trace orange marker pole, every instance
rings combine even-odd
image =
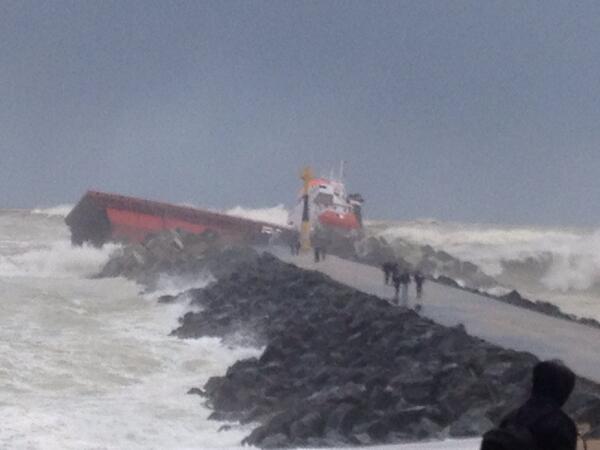
[[[304,181],[303,190],[303,209],[300,233],[300,240],[302,251],[308,251],[311,249],[310,232],[310,223],[309,200],[309,190],[310,182],[313,178],[312,172],[309,167],[305,167],[301,175],[301,179]]]

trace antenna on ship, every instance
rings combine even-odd
[[[343,183],[344,179],[345,165],[345,161],[343,160],[341,160],[340,164],[339,177],[339,181]]]

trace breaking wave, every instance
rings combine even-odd
[[[12,255],[0,255],[0,277],[23,277],[56,278],[88,277],[96,274],[101,266],[107,262],[110,255],[118,246],[114,244],[108,244],[100,249],[91,246],[73,247],[69,241],[57,241],[49,245],[27,250],[25,252]]]
[[[70,204],[63,204],[55,206],[46,208],[38,208],[31,210],[31,214],[36,214],[50,216],[57,216],[66,217],[70,212],[74,206]]]
[[[209,272],[201,275],[177,276],[172,275],[160,274],[155,288],[152,292],[152,296],[157,298],[163,295],[171,295],[175,296],[191,289],[203,288],[216,280]]]
[[[267,208],[260,208],[254,209],[237,206],[226,211],[226,214],[249,219],[270,223],[281,226],[287,226],[288,222],[288,211],[282,203],[273,207]]]
[[[422,245],[429,245],[436,249],[445,251],[455,257],[476,264],[488,275],[510,284],[534,283],[547,289],[564,292],[589,290],[600,285],[600,230],[520,227],[506,227],[494,225],[446,223],[431,221],[393,223],[375,222],[370,224],[371,230],[392,243],[397,239],[404,240]]]

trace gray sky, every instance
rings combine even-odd
[[[89,188],[220,208],[242,205],[252,207],[294,202],[300,168],[307,163],[324,174],[346,159],[349,190],[363,193],[367,217],[408,219],[428,216],[446,220],[531,224],[599,224],[600,213],[600,2],[450,1],[218,1],[46,1],[0,0],[0,186],[2,207],[30,207],[76,201]]]

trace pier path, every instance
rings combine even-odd
[[[552,317],[533,311],[521,308],[463,290],[433,282],[425,282],[424,289],[422,315],[446,326],[464,325],[468,333],[503,347],[533,353],[541,359],[561,359],[579,375],[600,383],[600,329]],[[333,279],[363,292],[387,299],[393,298],[393,287],[384,285],[382,271],[378,268],[346,260],[328,254],[325,261],[314,263],[312,255],[291,256],[287,251],[280,249],[273,252],[277,257],[305,269],[320,271]],[[409,290],[409,307],[415,304],[415,283],[411,283]]]

